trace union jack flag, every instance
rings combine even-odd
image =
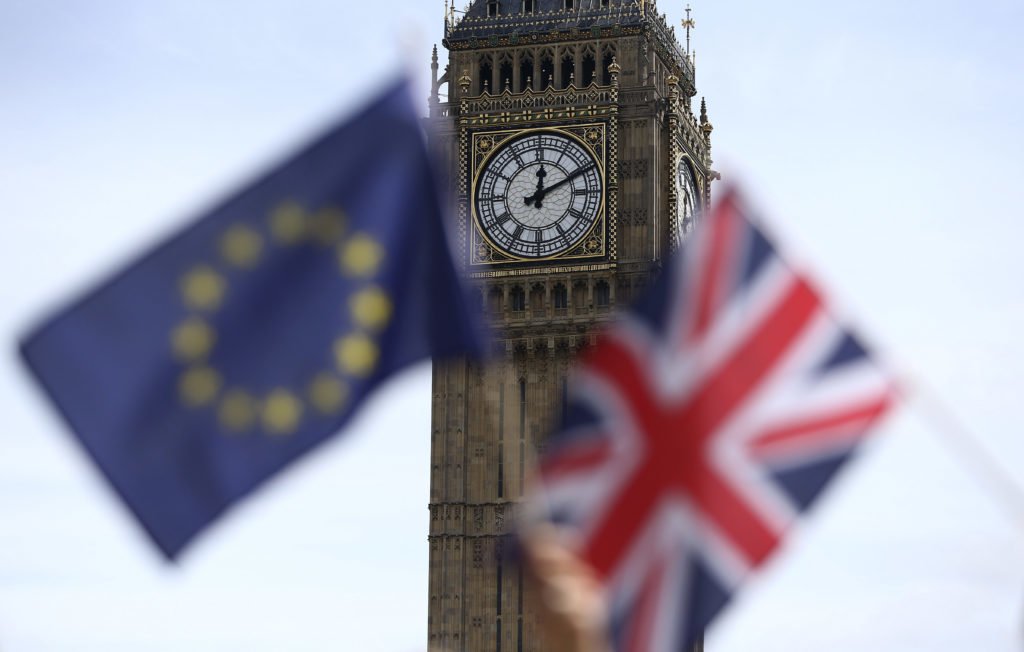
[[[678,652],[688,650],[750,572],[770,557],[784,534],[853,453],[870,428],[893,404],[894,386],[856,338],[830,317],[816,289],[782,260],[765,236],[748,220],[746,207],[737,193],[728,192],[694,236],[670,261],[649,295],[620,318],[580,362],[574,375],[563,429],[550,440],[540,465],[540,504],[545,518],[565,527],[571,543],[604,581],[610,599],[612,640],[618,652]]]

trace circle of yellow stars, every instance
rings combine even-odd
[[[179,287],[183,304],[191,313],[170,332],[170,345],[175,359],[184,366],[177,385],[181,404],[192,409],[212,409],[225,432],[241,436],[258,430],[272,437],[286,437],[295,433],[308,415],[337,416],[348,406],[351,381],[367,378],[376,370],[380,355],[376,336],[390,324],[394,310],[390,296],[374,281],[385,258],[384,248],[366,233],[349,232],[349,220],[343,210],[331,207],[309,212],[297,202],[282,202],[268,217],[265,234],[252,225],[239,223],[229,226],[221,235],[217,244],[221,264],[244,273],[258,267],[269,247],[287,247],[307,244],[334,253],[340,275],[366,284],[349,297],[344,308],[355,328],[338,336],[332,344],[330,367],[314,373],[304,388],[282,386],[262,394],[232,384],[209,362],[219,338],[208,318],[223,306],[230,289],[226,276],[213,264],[196,264],[181,277]]]

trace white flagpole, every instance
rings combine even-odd
[[[1008,515],[1018,527],[1024,530],[1024,490],[986,448],[981,441],[947,405],[931,387],[907,374],[896,375],[898,384],[897,394],[909,405],[916,403],[920,414],[930,421],[930,431],[934,432],[954,458]]]

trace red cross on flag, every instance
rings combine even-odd
[[[594,569],[609,591],[612,641],[617,652],[675,652],[688,649],[748,575],[771,555],[788,529],[853,453],[872,425],[891,408],[896,391],[888,376],[871,360],[861,343],[830,316],[816,288],[779,258],[773,246],[747,217],[749,211],[737,193],[728,191],[682,250],[669,261],[649,296],[623,314],[579,364],[570,387],[570,399],[562,429],[550,439],[541,463],[537,495],[532,507],[566,531],[570,544]]]

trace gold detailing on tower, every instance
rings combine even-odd
[[[685,30],[686,34],[686,53],[690,55],[691,30],[696,28],[696,23],[691,14],[692,10],[689,4],[685,8],[686,17],[682,22],[682,26]]]

